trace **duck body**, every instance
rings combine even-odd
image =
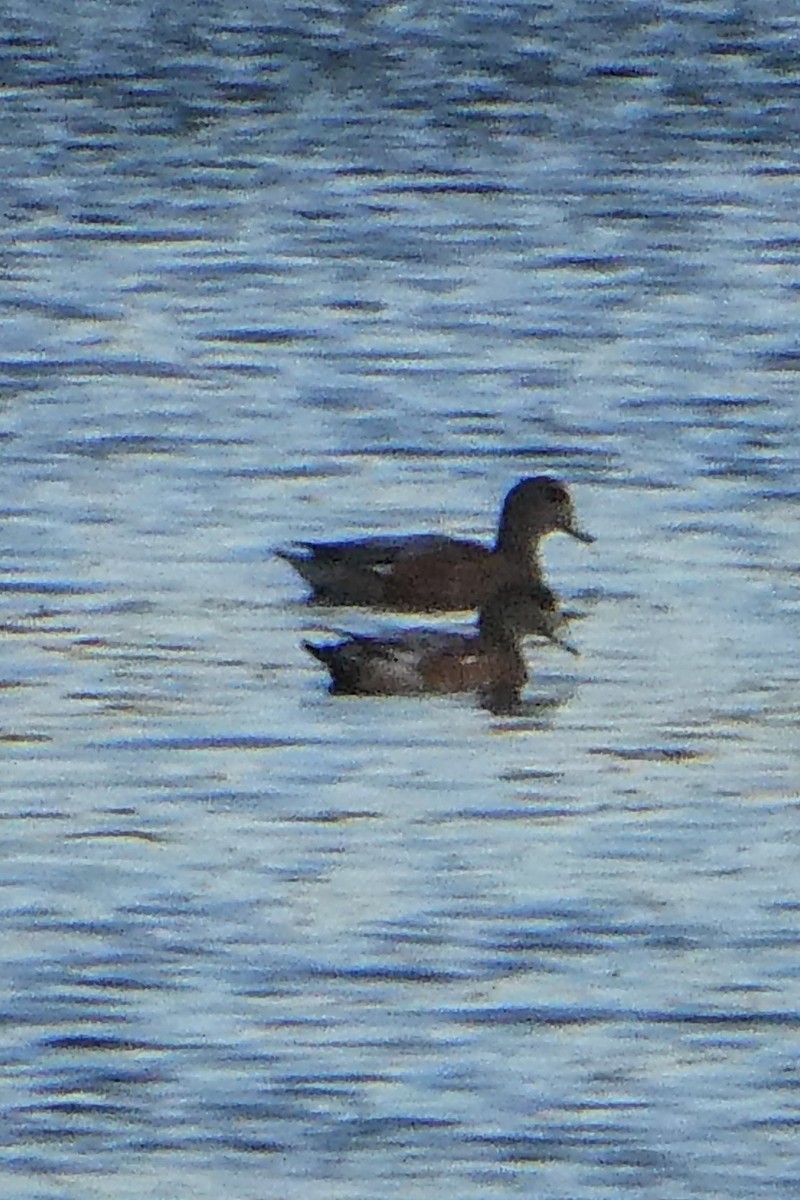
[[[480,608],[494,590],[517,579],[535,579],[535,574],[488,547],[473,541],[425,535],[410,535],[399,539],[364,539],[358,542],[320,543],[302,543],[307,554],[280,553],[312,587],[312,600],[319,603],[384,608],[400,611],[452,611]]]
[[[305,641],[303,646],[329,669],[332,693],[376,695],[411,695],[453,693],[475,691],[501,679],[515,691],[525,684],[526,672],[520,651],[499,651],[483,646],[475,635],[418,630],[393,637],[372,638],[349,634],[337,643],[319,646]]]
[[[534,585],[552,598],[542,582],[538,546],[543,536],[560,530],[588,543],[594,539],[578,526],[569,492],[563,483],[545,475],[520,480],[505,497],[495,546],[434,534],[369,537],[345,541],[300,543],[301,551],[278,551],[311,586],[313,602],[375,607],[409,611],[450,611],[479,608],[501,589],[510,585]]]

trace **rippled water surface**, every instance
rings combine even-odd
[[[2,1195],[23,1200],[491,1198],[777,1198],[799,1195],[798,678],[800,267],[800,20],[795,3],[319,3],[53,5],[10,3],[0,38],[2,237],[0,672]],[[566,478],[596,545],[549,539],[547,573],[572,610],[580,659],[531,644],[532,679],[520,713],[494,717],[470,699],[334,699],[300,640],[329,628],[386,629],[409,618],[308,607],[302,583],[272,550],[295,539],[432,530],[490,539],[503,493],[519,476],[547,472]]]

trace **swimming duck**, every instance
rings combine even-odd
[[[302,647],[326,666],[331,676],[331,692],[341,694],[396,695],[477,692],[486,697],[517,697],[528,677],[521,646],[522,637],[531,634],[543,636],[573,653],[578,652],[558,634],[565,618],[547,590],[512,585],[501,588],[482,606],[475,631],[462,633],[429,629],[413,629],[382,637],[345,633],[339,641],[320,645],[305,640]]]
[[[363,538],[336,542],[300,542],[303,552],[277,551],[312,587],[312,600],[331,604],[379,607],[409,611],[448,611],[479,608],[492,594],[508,583],[526,583],[543,588],[539,547],[543,536],[560,530],[587,544],[595,539],[578,525],[568,487],[561,481],[546,475],[521,479],[506,495],[493,548],[475,541],[431,534]]]

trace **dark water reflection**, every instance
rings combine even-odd
[[[0,442],[4,456],[0,566],[2,829],[2,1168],[14,1197],[214,1197],[535,1196],[771,1197],[797,1194],[797,734],[798,264],[798,17],[794,5],[644,4],[316,4],[47,6],[23,1],[7,12],[0,44],[3,211]],[[533,679],[519,711],[494,717],[468,699],[334,700],[298,643],[323,627],[385,628],[391,617],[307,607],[301,584],[270,551],[295,539],[424,529],[490,537],[500,499],[515,478],[544,470],[566,477],[595,547],[550,539],[547,569],[572,610],[579,660],[531,646]]]

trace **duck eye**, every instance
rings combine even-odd
[[[568,498],[566,490],[564,488],[557,485],[552,485],[548,488],[547,493],[548,499],[553,503],[564,503]]]

